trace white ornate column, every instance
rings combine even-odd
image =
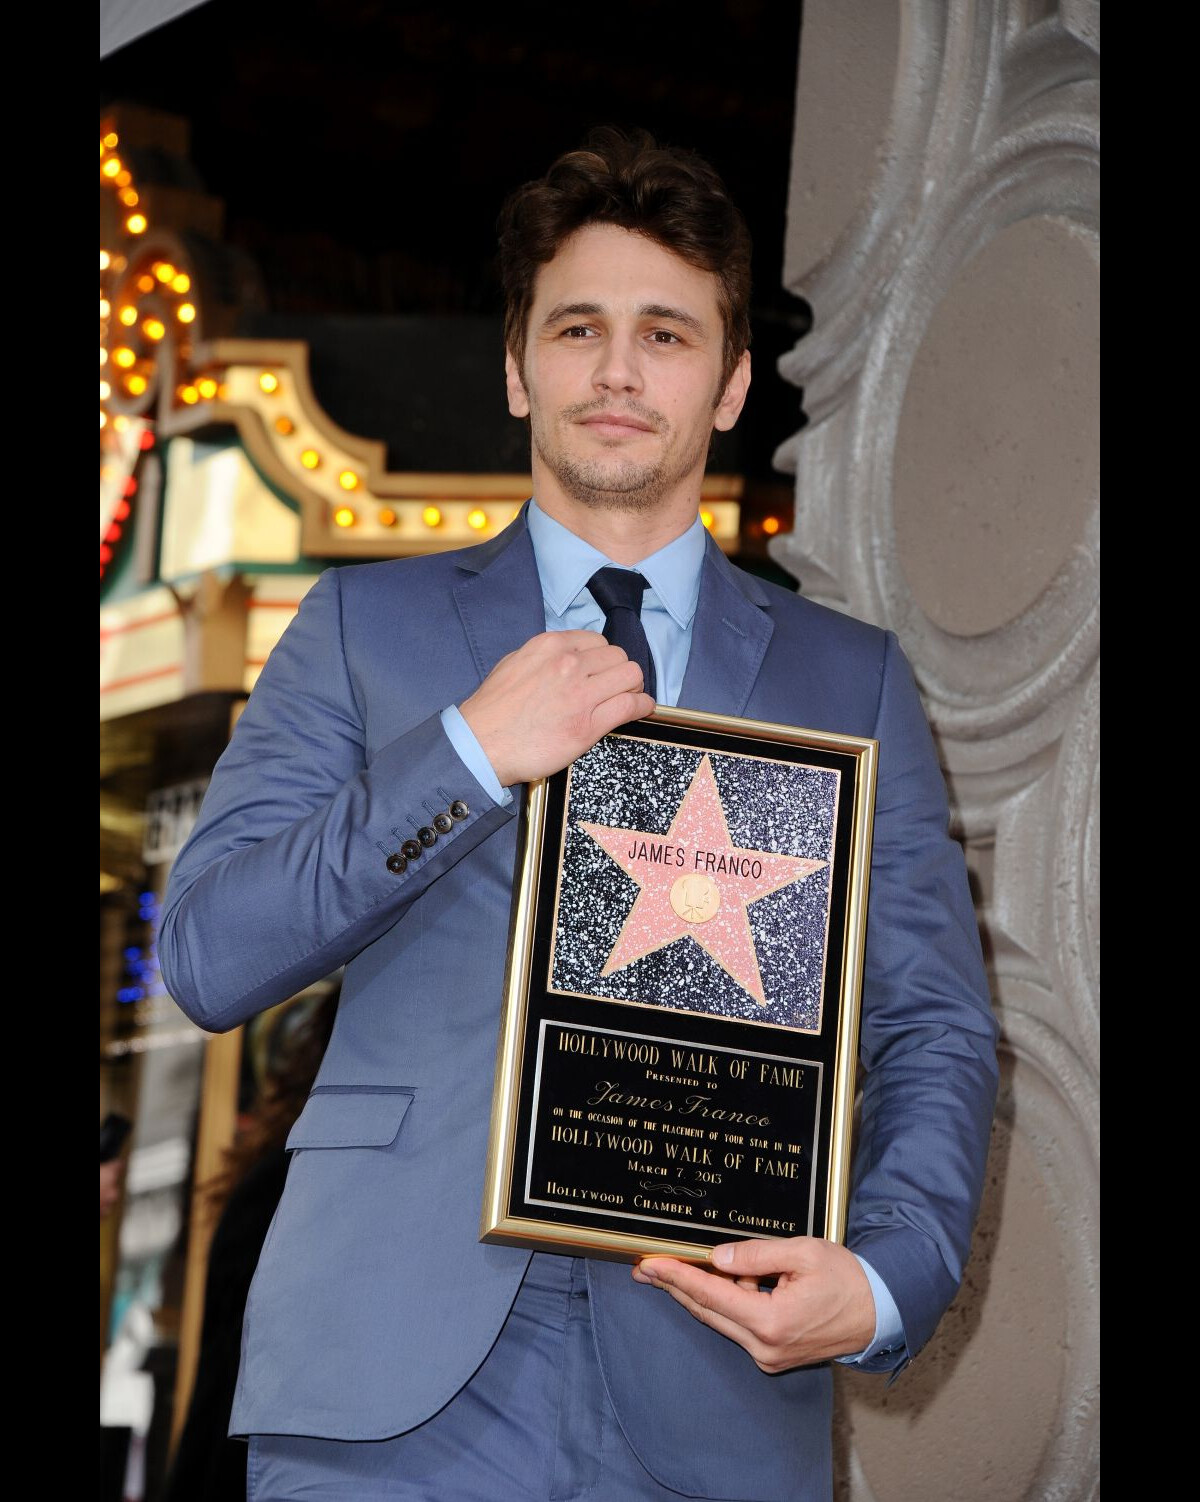
[[[838,1496],[858,1502],[1064,1502],[1098,1495],[1098,459],[1098,4],[1074,0],[805,0],[784,283],[813,306],[814,327],[780,368],[802,391],[810,425],[780,448],[777,463],[796,473],[796,529],[771,549],[809,595],[896,630],[914,664],[944,760],[957,828],[968,853],[1002,1037],[1004,1075],[985,1202],[963,1289],[931,1344],[894,1387],[839,1372]]]

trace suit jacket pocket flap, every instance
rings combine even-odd
[[[413,1092],[395,1089],[365,1090],[319,1090],[310,1096],[287,1139],[286,1149],[331,1148],[356,1146],[377,1147],[387,1146],[395,1140],[413,1097]]]

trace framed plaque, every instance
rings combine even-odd
[[[840,1241],[844,1232],[878,742],[692,711],[662,709],[605,737],[564,771],[530,785],[524,807],[481,1228],[483,1241],[628,1261],[655,1253],[704,1261],[711,1246],[741,1236],[816,1235]]]

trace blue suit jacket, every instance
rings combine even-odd
[[[517,830],[513,810],[494,806],[449,746],[438,712],[468,697],[499,659],[545,628],[541,591],[524,515],[494,541],[459,552],[331,570],[318,580],[271,656],[213,776],[197,828],[174,865],[158,945],[169,993],[206,1030],[227,1030],[345,963],[337,1022],[313,1092],[288,1142],[295,1154],[248,1302],[232,1430],[354,1439],[389,1437],[425,1421],[453,1396],[486,1356],[513,1302],[529,1254],[477,1240]],[[961,851],[948,837],[945,787],[912,677],[894,637],[737,571],[709,540],[681,705],[877,738],[880,748],[861,1039],[865,1086],[846,1241],[883,1276],[903,1316],[910,1356],[926,1341],[957,1287],[978,1202],[995,1091],[994,1029]],[[631,1445],[654,1477],[683,1493],[770,1501],[828,1495],[832,1383],[827,1365],[767,1377],[738,1346],[693,1320],[673,1300],[634,1284],[623,1264],[588,1262],[594,1332],[608,1392]],[[398,877],[384,858],[455,798],[471,813]]]

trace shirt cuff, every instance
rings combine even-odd
[[[486,755],[457,706],[451,705],[441,712],[441,723],[452,746],[463,763],[496,804],[507,807],[512,801],[512,792],[501,785]]]
[[[868,1370],[890,1370],[896,1363],[896,1357],[907,1344],[899,1311],[884,1281],[865,1259],[854,1253],[869,1282],[876,1310],[876,1324],[874,1336],[870,1344],[861,1352],[836,1358],[842,1364],[853,1365]]]

